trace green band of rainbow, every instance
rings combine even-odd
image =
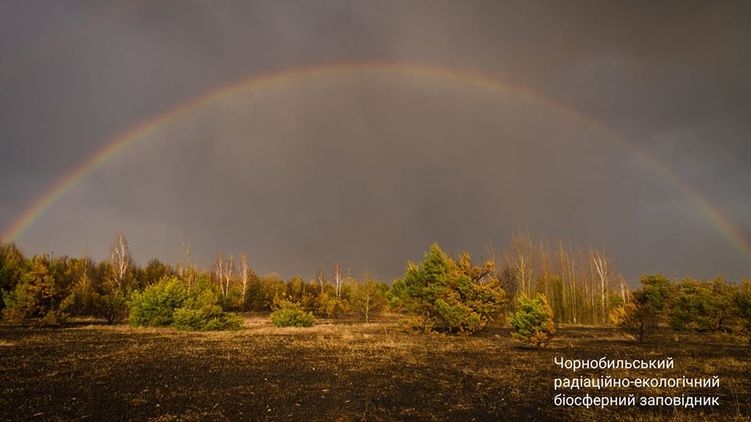
[[[221,87],[203,94],[137,125],[109,141],[100,149],[53,184],[37,199],[11,224],[6,228],[0,238],[10,241],[16,241],[48,210],[53,203],[96,168],[104,164],[123,150],[145,138],[150,134],[192,112],[238,94],[295,80],[361,72],[372,72],[439,79],[497,93],[508,94],[554,111],[603,136],[606,140],[631,153],[657,175],[681,191],[732,244],[740,252],[751,262],[751,245],[730,222],[727,217],[702,194],[637,145],[593,119],[559,103],[522,87],[472,71],[452,69],[432,66],[402,63],[362,62],[351,63],[344,62],[310,66],[260,75]]]

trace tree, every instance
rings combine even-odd
[[[175,278],[166,278],[154,284],[149,286],[143,292],[135,292],[130,302],[130,308],[129,319],[131,324],[137,326],[166,326],[172,324],[175,310],[184,306],[188,300],[189,296],[189,292],[181,282]]]
[[[403,277],[394,283],[393,293],[402,308],[408,312],[420,317],[425,329],[438,331],[458,333],[473,333],[483,328],[498,317],[505,303],[505,296],[495,275],[495,268],[492,260],[488,261],[482,266],[472,266],[469,254],[462,254],[458,263],[442,251],[438,244],[434,243],[426,253],[422,262],[418,265],[410,262]]]
[[[532,295],[539,292],[546,296],[553,311],[557,322],[580,324],[584,323],[597,324],[605,322],[609,311],[612,307],[626,301],[626,289],[622,278],[615,272],[613,261],[602,252],[595,250],[585,250],[559,241],[557,249],[550,247],[546,241],[534,241],[527,232],[518,232],[513,234],[508,250],[502,254],[504,265],[498,277],[511,300],[509,306],[513,309],[519,296],[523,294]],[[621,298],[617,299],[613,293],[619,281],[621,285]],[[491,250],[493,256],[499,255]]]
[[[556,331],[553,319],[553,312],[547,301],[547,299],[542,293],[533,298],[526,295],[520,296],[515,312],[512,313],[509,320],[513,329],[512,334],[513,338],[521,342],[537,348],[541,348],[548,344]]]
[[[68,298],[70,287],[70,278],[65,276],[68,258],[53,258],[47,255],[41,255],[33,257],[29,270],[23,273],[21,280],[13,290],[4,294],[4,299],[6,307],[3,311],[3,318],[16,323],[25,323],[36,319],[40,325],[58,325],[64,323],[68,316],[67,309],[72,302]]]
[[[657,329],[667,310],[669,302],[673,296],[673,289],[669,280],[659,273],[654,275],[646,275],[641,278],[642,288],[633,293],[633,301],[621,305],[613,310],[610,315],[611,322],[628,333],[634,335],[640,342]]]
[[[111,324],[122,320],[127,314],[127,298],[130,293],[136,286],[133,285],[135,269],[135,264],[131,254],[127,240],[122,232],[117,232],[114,241],[110,248],[110,257],[106,267],[108,271],[102,287],[102,293],[99,298],[99,302],[98,307],[103,317]]]
[[[532,283],[534,272],[533,256],[534,250],[533,242],[531,236],[526,233],[515,233],[512,237],[511,257],[510,258],[512,268],[514,268],[519,285],[519,293],[523,295],[531,292],[533,288]]]
[[[577,324],[582,322],[582,302],[580,292],[580,287],[579,266],[577,263],[576,254],[571,245],[567,246],[560,242],[558,255],[559,259],[559,267],[561,275],[563,308],[561,321]]]
[[[344,280],[342,272],[342,268],[341,264],[335,264],[333,272],[333,277],[335,288],[335,294],[336,300],[341,300],[341,295],[342,287]]]
[[[213,274],[215,282],[219,287],[223,299],[226,299],[234,280],[234,264],[232,255],[226,258],[224,256],[220,251],[215,257],[213,269]]]
[[[751,334],[751,279],[744,279],[738,287],[734,299],[734,306],[738,313],[738,322],[740,330],[745,331],[746,334]]]
[[[248,309],[256,311],[269,311],[273,309],[274,303],[282,297],[286,291],[286,284],[278,275],[274,274],[252,278],[247,291],[246,300],[246,305]]]
[[[249,267],[248,262],[247,256],[243,254],[240,258],[239,275],[240,286],[241,302],[241,308],[244,309],[246,308],[246,302],[248,290],[251,280],[256,276]]]
[[[111,275],[111,280],[113,284],[113,290],[119,292],[125,292],[129,286],[127,284],[134,266],[134,264],[127,240],[122,232],[117,232],[115,240],[110,249],[110,258],[112,274]]]
[[[355,284],[352,294],[351,303],[354,310],[364,319],[366,323],[370,321],[371,317],[380,314],[386,306],[387,302],[386,295],[388,287],[385,283],[377,282],[372,280],[368,280],[361,283]]]
[[[176,275],[175,270],[168,264],[166,264],[155,258],[149,260],[139,275],[139,286],[144,287],[148,285],[153,284],[164,278]]]
[[[278,309],[271,313],[270,316],[271,322],[278,327],[310,327],[316,324],[316,320],[312,313],[303,311],[298,303],[292,302],[285,300],[281,300],[278,304]]]
[[[350,297],[351,289],[349,285],[341,285],[339,299],[336,295],[335,285],[326,284],[314,300],[314,303],[316,314],[330,318],[341,318],[350,313]]]
[[[519,290],[519,285],[518,280],[517,273],[511,266],[505,265],[497,276],[497,277],[503,290],[509,298],[514,298],[518,296]]]
[[[733,304],[735,293],[735,288],[727,283],[723,278],[717,278],[709,283],[687,278],[678,283],[674,289],[673,296],[670,302],[669,317],[670,326],[675,329],[690,329],[698,331],[729,331],[738,309]]]
[[[135,292],[129,304],[130,308],[130,324],[137,326],[172,326],[179,329],[188,330],[215,330],[236,329],[240,327],[242,322],[237,316],[223,312],[218,303],[219,299],[208,285],[199,285],[189,290],[179,279],[173,277],[166,277],[158,282],[147,287],[142,291]]]
[[[634,302],[628,302],[617,307],[612,310],[609,317],[612,324],[628,333],[641,342],[653,331],[657,328],[657,318],[655,313],[648,307],[640,306]]]
[[[100,316],[99,305],[101,301],[101,294],[94,274],[95,270],[94,262],[89,258],[81,258],[72,262],[73,280],[68,298],[71,303],[69,309],[71,314],[79,316]]]
[[[315,278],[319,286],[316,297],[311,296],[307,298],[306,304],[312,304],[315,308],[316,315],[332,318],[341,318],[351,313],[351,307],[350,298],[352,291],[352,278],[344,275],[341,264],[335,264],[332,273],[332,278],[333,284],[327,283],[322,271],[318,271]]]
[[[320,290],[321,291],[323,291],[324,287],[326,284],[326,277],[324,272],[323,269],[319,268],[316,272],[315,279],[318,284],[319,284]]]
[[[27,262],[20,250],[16,247],[15,243],[4,243],[0,242],[0,298],[5,294],[14,290],[16,286],[20,283],[22,275],[26,270]],[[0,299],[0,311],[5,307],[4,301]]]
[[[198,271],[192,261],[191,254],[191,247],[190,242],[181,241],[180,251],[182,256],[182,262],[177,265],[176,273],[178,277],[186,282],[188,288],[191,288],[196,280],[198,273]]]
[[[734,320],[740,312],[734,305],[734,298],[737,288],[729,284],[721,277],[717,277],[711,282],[712,290],[712,309],[710,313],[710,319],[712,323],[712,330],[726,332],[732,328]]]
[[[600,323],[607,315],[607,299],[610,274],[609,261],[603,253],[599,251],[591,251],[590,253],[592,262],[599,282],[600,294]]]
[[[673,287],[670,281],[663,274],[653,274],[651,275],[646,275],[641,278],[641,282],[643,287],[634,294],[636,304],[649,307],[658,317],[663,315],[673,295]]]
[[[688,278],[683,280],[676,285],[674,297],[671,302],[669,320],[670,326],[675,329],[691,329],[700,331],[709,330],[711,323],[708,317],[709,309],[711,306],[711,288],[707,284],[693,279]]]

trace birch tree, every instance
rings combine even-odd
[[[342,268],[341,264],[335,264],[333,274],[333,278],[335,285],[335,297],[337,301],[341,299],[341,292],[344,279],[342,272]]]
[[[247,256],[243,253],[240,258],[239,276],[241,291],[241,304],[244,309],[246,302],[246,297],[248,289],[251,276],[251,272],[249,268],[248,263]]]
[[[602,252],[598,251],[591,251],[591,259],[599,282],[600,292],[600,309],[599,322],[604,322],[607,315],[607,294],[608,290],[610,273],[608,260]]]
[[[371,318],[381,312],[385,307],[387,303],[386,294],[388,287],[386,284],[375,281],[366,276],[362,282],[355,284],[351,299],[354,310],[363,317],[366,323],[370,322]]]
[[[133,259],[130,252],[128,242],[122,232],[117,232],[115,240],[110,249],[111,279],[114,289],[118,292],[123,292],[126,286],[128,272],[134,267]]]
[[[188,289],[191,289],[196,277],[197,271],[191,257],[191,246],[190,242],[182,241],[181,244],[180,250],[182,257],[182,263],[179,264],[177,269],[178,277],[187,284]]]
[[[213,267],[213,271],[215,282],[219,285],[223,300],[226,299],[234,279],[234,264],[232,255],[226,258],[224,256],[222,252],[221,252],[216,255]]]
[[[110,248],[110,254],[109,261],[106,266],[107,270],[107,275],[105,278],[104,291],[99,302],[99,308],[102,315],[109,323],[113,323],[123,318],[127,314],[126,295],[129,286],[129,280],[132,276],[135,265],[131,254],[127,240],[122,232],[117,232],[115,239]]]
[[[533,260],[533,250],[534,248],[532,240],[528,233],[515,233],[512,238],[511,257],[511,266],[515,269],[520,289],[520,294],[529,294],[533,288],[532,283],[534,271]]]
[[[326,277],[323,269],[319,268],[316,272],[315,279],[317,283],[318,283],[320,288],[320,292],[324,292],[324,287],[326,283]]]

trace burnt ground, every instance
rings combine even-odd
[[[162,329],[146,329],[92,325],[59,329],[0,328],[0,420],[385,420],[747,420],[751,414],[751,347],[711,335],[662,332],[644,345],[630,341],[608,328],[563,328],[547,350],[524,349],[512,341],[507,330],[495,329],[473,337],[403,333],[394,323],[337,325],[325,324],[307,329],[276,329],[263,320],[249,320],[242,331],[219,333],[191,333]],[[720,377],[720,388],[553,390],[553,378],[581,376]],[[555,407],[552,398],[561,392],[570,396],[685,395],[719,396],[719,405],[688,409],[636,406],[599,408]],[[570,372],[553,364],[556,356],[571,359],[610,357],[616,359],[661,359],[673,356],[674,370],[606,370]]]

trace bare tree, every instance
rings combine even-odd
[[[110,249],[109,273],[104,284],[106,290],[99,307],[102,315],[106,318],[109,323],[113,323],[124,317],[127,311],[126,298],[126,292],[128,288],[129,279],[135,265],[129,249],[128,242],[122,232],[117,232],[116,237]]]
[[[244,308],[246,298],[246,294],[248,289],[249,283],[251,276],[251,272],[249,268],[248,263],[247,257],[244,253],[240,258],[240,262],[239,275],[241,286],[241,293],[242,297],[241,302]]]
[[[222,252],[218,252],[214,259],[212,270],[213,280],[221,288],[223,278],[224,270],[224,257]]]
[[[500,283],[500,285],[503,290],[507,294],[509,298],[513,298],[517,297],[519,288],[516,271],[511,267],[505,264],[497,276]]]
[[[375,288],[375,283],[368,279],[365,279],[362,285],[359,288],[362,290],[358,292],[361,296],[362,305],[362,312],[364,316],[366,324],[370,322],[370,317],[371,309],[373,306],[373,296]]]
[[[112,281],[116,291],[121,292],[125,290],[126,277],[127,273],[133,266],[133,259],[130,252],[127,240],[123,234],[124,233],[117,231],[115,240],[110,249],[110,257],[112,272]]]
[[[552,266],[550,256],[549,247],[546,242],[542,240],[538,242],[538,253],[542,279],[547,281],[551,279],[553,274]],[[547,297],[550,298],[550,295]]]
[[[512,236],[511,257],[511,265],[516,271],[521,294],[529,294],[533,288],[532,283],[534,270],[533,259],[533,250],[534,248],[532,240],[528,233],[516,233]]]
[[[510,299],[516,298],[519,286],[518,285],[517,275],[515,269],[509,264],[508,259],[504,261],[504,255],[491,244],[486,246],[486,255],[495,262],[505,263],[496,269],[496,274],[494,274],[495,278],[499,281],[501,289],[503,290]]]
[[[333,277],[335,285],[335,296],[338,301],[341,297],[341,291],[344,279],[343,277],[341,264],[335,264],[333,273]]]
[[[513,297],[537,291],[545,293],[559,321],[573,323],[601,323],[607,320],[609,308],[609,295],[616,291],[615,282],[620,283],[620,294],[624,301],[628,301],[628,293],[626,283],[614,270],[612,262],[604,252],[584,249],[560,241],[556,252],[544,241],[536,242],[526,233],[516,233],[504,255],[505,264],[498,276],[504,289]]]
[[[599,281],[600,293],[600,317],[599,322],[603,322],[607,316],[607,297],[610,275],[609,262],[606,256],[601,251],[591,251],[591,259]]]
[[[226,298],[229,292],[231,286],[234,280],[234,265],[232,256],[225,258],[222,252],[219,252],[215,258],[213,268],[214,279],[218,284],[223,298]]]
[[[316,272],[315,278],[317,282],[318,282],[320,287],[320,291],[323,292],[326,281],[326,277],[323,269],[319,268]]]
[[[627,288],[625,279],[624,277],[619,275],[618,280],[620,291],[621,296],[623,303],[627,303],[629,300],[629,292]]]
[[[579,305],[577,298],[577,277],[578,271],[575,258],[571,247],[565,246],[562,241],[559,244],[559,262],[561,274],[563,290],[563,298],[564,308],[567,312],[564,313],[566,321],[576,323],[580,322]]]
[[[177,276],[186,283],[188,288],[191,288],[195,279],[197,271],[192,261],[191,254],[191,242],[181,241],[180,250],[182,257],[182,262],[179,263],[177,267]]]

